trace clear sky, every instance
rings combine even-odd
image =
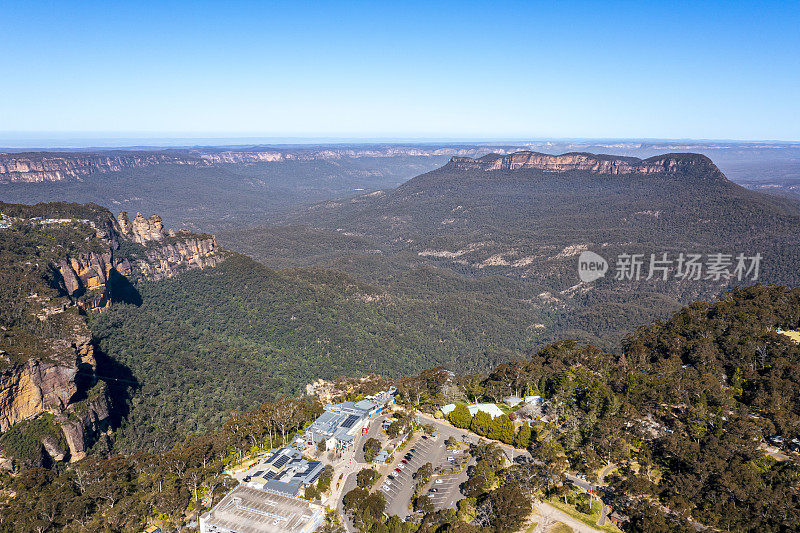
[[[123,132],[145,136],[296,136],[493,139],[560,137],[755,139],[800,140],[800,1],[779,2],[462,2],[325,2],[71,1],[0,0],[0,131],[5,137],[32,132]]]

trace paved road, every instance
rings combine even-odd
[[[357,472],[350,472],[343,480],[340,490],[336,499],[336,507],[337,511],[343,519],[345,527],[349,533],[355,533],[357,530],[350,519],[344,511],[342,501],[343,495],[355,488],[357,479]]]
[[[605,477],[613,470],[618,466],[613,463],[609,463],[602,471],[599,476],[598,484],[601,486],[605,486]],[[601,514],[599,519],[597,523],[600,526],[604,526],[606,522],[607,517],[611,510],[610,506],[603,501],[603,506],[601,510]]]
[[[364,457],[363,444],[370,438],[375,438],[381,441],[383,447],[384,445],[385,447],[386,435],[381,428],[381,424],[387,415],[383,414],[369,419],[370,425],[367,434],[358,434],[354,442],[355,457],[357,462],[367,464],[367,462]]]

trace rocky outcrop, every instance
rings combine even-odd
[[[625,174],[674,174],[682,172],[702,171],[714,178],[726,179],[709,158],[703,155],[678,153],[661,155],[642,160],[637,158],[601,155],[586,153],[568,153],[560,155],[553,155],[527,151],[521,151],[506,155],[491,154],[477,159],[458,157],[451,158],[449,166],[459,169],[475,169],[487,171],[529,169],[534,169],[549,172],[583,171],[598,174],[618,175]]]
[[[76,334],[68,351],[72,357],[52,358],[32,358],[21,364],[5,368],[0,375],[0,433],[19,422],[36,418],[45,413],[56,415],[55,419],[61,428],[68,446],[69,460],[76,460],[83,457],[87,448],[108,425],[110,409],[104,383],[96,383],[95,369],[94,343],[84,323]],[[60,461],[67,457],[67,450],[62,449],[58,441],[50,437],[45,437],[42,442],[45,450],[53,460]],[[82,398],[90,393],[89,398]]]
[[[77,391],[75,380],[78,365],[68,366],[32,359],[24,364],[4,370],[0,376],[0,431],[5,431],[19,421],[35,417],[45,412],[59,414],[65,410],[70,400]]]
[[[107,388],[105,383],[100,382],[89,393],[88,398],[76,404],[56,418],[56,422],[61,426],[68,447],[71,461],[76,461],[85,457],[85,451],[103,434],[109,430],[110,413]]]
[[[112,275],[112,271],[116,271],[119,275],[128,277],[131,273],[131,265],[127,258],[114,257],[110,245],[108,251],[103,253],[94,252],[66,258],[57,263],[56,267],[63,281],[63,287],[67,294],[76,298],[77,304],[83,309],[88,311],[107,307],[111,301],[111,288],[109,283]]]
[[[139,244],[145,244],[151,241],[160,241],[166,236],[161,217],[155,214],[149,218],[145,218],[141,213],[138,213],[132,222],[128,219],[128,212],[122,211],[118,218],[121,233],[125,237],[130,240]]]
[[[222,259],[216,248],[216,242],[213,236],[197,237],[190,234],[183,235],[181,231],[172,238],[158,246],[148,246],[144,252],[145,256],[134,260],[133,265],[134,276],[139,280],[158,280],[172,277],[185,270],[197,268],[201,269],[216,266]]]
[[[143,251],[132,258],[131,272],[136,280],[158,280],[171,277],[184,270],[195,268],[214,267],[222,260],[218,252],[215,238],[211,235],[200,235],[184,230],[176,231],[165,231],[162,220],[157,214],[146,218],[139,212],[131,223],[127,213],[122,211],[118,219],[122,237],[143,246]]]

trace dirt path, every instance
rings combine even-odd
[[[577,533],[597,533],[598,530],[590,527],[552,506],[544,502],[537,502],[535,505],[539,515],[536,528],[533,533],[545,533],[555,522],[561,522],[569,526]]]

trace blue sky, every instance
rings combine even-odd
[[[561,137],[754,139],[800,140],[800,2],[390,2],[87,2],[0,1],[0,16],[4,21],[0,42],[0,131],[4,137],[33,132],[123,132],[136,136],[235,136],[496,139]]]

